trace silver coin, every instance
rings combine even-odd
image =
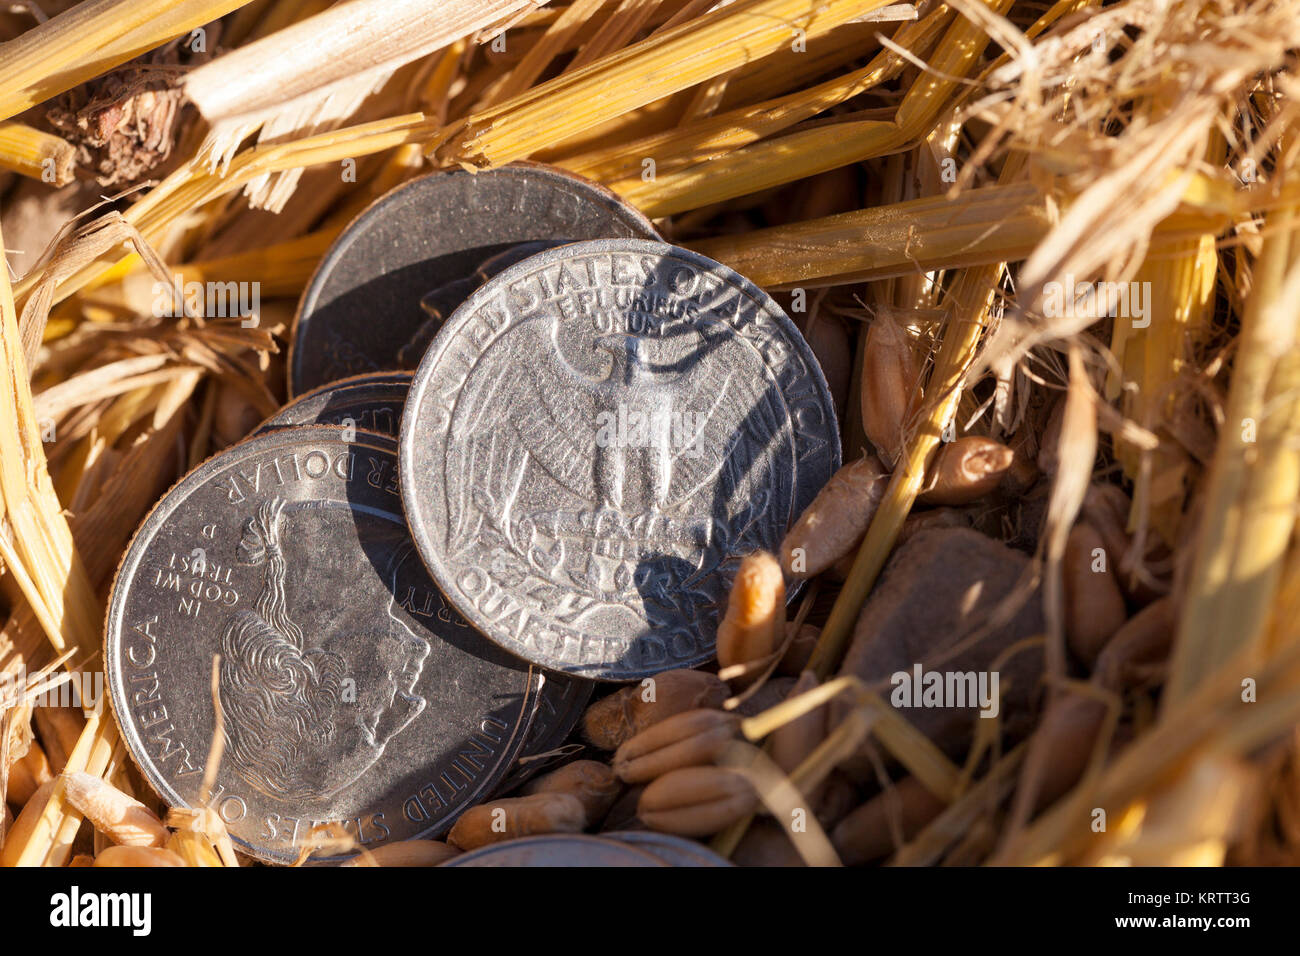
[[[397,437],[402,412],[412,376],[405,372],[385,372],[351,377],[311,391],[289,403],[255,429],[254,435],[275,429],[303,425],[333,425],[340,428],[349,427]]]
[[[256,429],[254,435],[281,428],[309,424],[331,425],[341,428],[350,427],[395,436],[411,379],[410,372],[384,372],[357,376],[313,390],[286,406]],[[496,788],[502,792],[513,789],[544,768],[549,761],[528,759],[552,751],[561,746],[579,719],[594,689],[592,682],[552,672],[545,674],[534,718],[516,764]]]
[[[621,831],[601,834],[605,838],[617,840],[659,857],[669,865],[683,867],[733,867],[733,863],[702,844],[682,837],[647,830],[643,831]]]
[[[427,294],[421,300],[421,307],[432,320],[440,326],[475,289],[506,268],[547,249],[565,244],[565,240],[536,240],[517,244],[493,255],[480,264],[471,276],[456,281],[470,283],[469,288],[455,294],[444,291],[447,287],[442,287]]]
[[[395,436],[411,379],[410,372],[382,372],[357,376],[313,390],[286,406],[256,429],[253,434],[306,424],[332,425],[341,428],[349,427]],[[552,751],[561,746],[580,717],[594,689],[592,682],[552,672],[545,674],[534,718],[516,764],[496,788],[501,792],[515,788],[546,766],[548,761],[528,759]]]
[[[449,601],[488,637],[515,654],[547,668],[594,679],[627,681],[711,658],[717,622],[738,560],[758,548],[776,551],[783,534],[839,466],[840,450],[833,402],[815,357],[792,322],[765,293],[727,267],[687,250],[644,240],[594,240],[554,248],[509,267],[474,293],[444,326],[416,372],[402,423],[400,476],[409,525],[426,564]]]
[[[668,865],[663,859],[620,842],[593,836],[570,834],[556,834],[521,838],[484,847],[453,858],[441,865],[471,867],[649,867]]]
[[[220,813],[240,849],[265,861],[290,862],[314,823],[336,823],[365,848],[444,832],[460,811],[486,797],[517,757],[535,713],[541,674],[482,638],[446,605],[413,551],[397,492],[395,444],[384,436],[362,432],[346,443],[334,427],[299,427],[253,437],[204,463],[173,487],[145,520],[126,552],[113,587],[106,628],[105,658],[111,701],[127,747],[147,781],[172,806],[195,806],[217,720],[210,687],[214,656],[219,655],[218,688],[226,744],[210,805]]]
[[[605,187],[563,170],[534,163],[520,163],[476,173],[462,170],[436,172],[402,184],[375,201],[347,226],[322,260],[305,289],[295,317],[287,370],[290,393],[296,395],[342,377],[399,367],[399,353],[427,318],[419,303],[428,292],[469,275],[488,258],[522,242],[628,236],[659,238],[646,217]]]

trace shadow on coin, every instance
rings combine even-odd
[[[353,287],[357,269],[373,269],[373,265],[342,256],[312,310],[299,319],[304,325],[295,356],[295,388],[298,393],[346,376],[398,367],[397,355],[428,318],[419,305],[423,295],[447,282],[449,277],[469,275],[486,259],[512,248],[514,243],[493,243],[425,259],[409,265],[399,266]],[[374,316],[364,329],[357,328],[357,315]],[[362,349],[348,347],[360,333],[367,341]],[[388,363],[379,363],[367,356],[389,356]],[[324,300],[334,289],[342,289],[341,293]]]
[[[339,427],[349,425],[358,430],[370,431],[396,438],[403,407],[403,400],[395,398],[383,404],[376,403],[360,408],[352,396],[345,394],[328,395],[315,415],[314,423]],[[396,395],[406,386],[390,385],[389,389]]]
[[[431,739],[418,733],[429,730],[427,719],[396,736],[399,751],[417,757],[397,772],[388,790],[400,803],[409,823],[416,825],[435,817],[439,805],[455,802],[466,789],[484,798],[513,762],[536,708],[538,682],[536,670],[491,643],[463,620],[447,603],[424,568],[404,523],[394,524],[391,535],[360,535],[361,550],[386,591],[386,606],[373,608],[373,637],[381,634],[371,664],[377,673],[391,672],[413,640],[436,644],[415,678],[408,681],[410,670],[398,670],[397,681],[383,690],[392,690],[394,707],[400,710],[403,698],[418,697],[426,718],[439,715],[451,722],[477,730],[459,740]],[[505,683],[518,687],[521,692],[495,695],[489,708],[476,712],[469,709],[490,692],[487,688]],[[448,828],[455,819],[449,815],[429,836]],[[514,672],[518,679],[510,683],[497,669]],[[447,647],[459,654],[448,656]]]
[[[778,499],[770,471],[764,481],[761,474],[769,469],[772,456],[779,454],[780,432],[772,427],[770,401],[781,401],[777,388],[770,383],[760,400],[754,404],[725,444],[724,480],[716,483],[710,506],[710,554],[719,559],[699,567],[675,555],[661,553],[647,556],[638,563],[634,576],[638,592],[649,615],[662,608],[666,625],[685,604],[691,609],[685,627],[670,628],[663,641],[676,643],[676,648],[659,647],[665,669],[680,666],[670,660],[669,651],[674,649],[678,658],[691,656],[690,647],[694,644],[697,656],[715,653],[714,635],[726,609],[728,597],[741,560],[748,554],[766,547],[773,551],[794,516],[768,514],[771,502]],[[644,656],[645,639],[621,659],[624,664],[641,668],[656,662]],[[751,487],[756,483],[762,486],[757,494],[738,504],[733,495],[737,488]],[[662,586],[664,580],[677,583],[670,593]],[[763,539],[763,527],[776,536]]]

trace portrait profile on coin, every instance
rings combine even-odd
[[[126,748],[150,786],[169,807],[211,806],[240,850],[270,863],[293,864],[310,848],[313,862],[339,862],[355,850],[314,846],[322,826],[347,833],[355,845],[369,850],[396,841],[436,837],[467,807],[483,800],[517,763],[540,707],[544,675],[482,637],[445,601],[427,572],[408,530],[397,487],[396,441],[368,430],[308,424],[270,429],[216,455],[185,476],[155,507],[130,542],[110,594],[104,646],[106,684]],[[225,744],[214,779],[205,778],[206,756],[217,739]],[[558,721],[569,711],[557,697]]]
[[[403,612],[387,594],[362,595],[374,602],[352,599],[323,615],[319,606],[303,616],[327,625],[327,633],[306,634],[287,607],[286,582],[290,572],[328,573],[328,554],[304,552],[312,541],[329,540],[328,530],[345,534],[353,517],[340,509],[312,508],[287,509],[283,500],[273,498],[261,503],[248,522],[238,550],[241,562],[264,567],[263,585],[254,608],[232,612],[221,635],[218,694],[223,708],[227,762],[247,783],[268,796],[283,799],[312,799],[332,795],[355,781],[382,757],[386,744],[414,721],[427,704],[414,690],[431,645],[402,618]],[[392,537],[400,543],[390,550],[386,577],[393,581],[403,560],[416,560],[400,526],[393,528]],[[387,614],[373,609],[387,606]]]

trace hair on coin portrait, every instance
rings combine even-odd
[[[418,561],[403,527],[374,516],[358,514],[343,503],[311,502],[293,505],[271,498],[247,521],[239,547],[240,562],[263,568],[263,584],[254,609],[243,608],[230,616],[221,635],[218,695],[224,715],[225,763],[252,787],[272,798],[303,801],[327,797],[352,784],[381,757],[388,742],[413,722],[427,704],[415,689],[431,646],[392,596],[394,578],[407,561]],[[377,561],[357,562],[358,549],[328,546],[334,535],[362,536]],[[363,535],[357,522],[367,522]]]

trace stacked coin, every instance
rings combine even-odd
[[[294,330],[289,377],[295,399],[247,439],[206,462],[171,489],[136,532],[113,585],[105,656],[114,709],[133,758],[166,803],[214,806],[242,850],[269,862],[292,862],[324,822],[362,848],[445,832],[462,810],[516,785],[561,750],[598,681],[627,681],[711,660],[719,610],[738,560],[756,549],[774,550],[786,529],[840,464],[834,408],[816,361],[792,323],[764,292],[717,262],[659,241],[649,223],[607,191],[557,170],[521,164],[486,173],[438,172],[395,189],[350,224],[307,286]],[[612,839],[570,837],[465,856],[457,865],[541,865],[539,858],[708,864],[698,846],[644,845],[656,837],[621,833]],[[203,793],[204,760],[219,734],[225,747],[214,787]]]
[[[510,260],[497,258],[519,245],[621,237],[659,238],[645,217],[604,188],[556,169],[523,163],[484,173],[457,171],[432,174],[406,183],[377,200],[344,230],[310,279],[297,312],[290,350],[288,377],[290,394],[296,395],[345,377],[401,367],[403,351],[431,320],[445,319],[474,288],[474,272],[504,267]]]
[[[467,853],[448,861],[447,866],[488,867],[504,866],[519,867],[637,867],[650,866],[727,867],[730,862],[699,844],[679,837],[644,831],[626,831],[594,836],[563,834],[527,837],[498,843]]]

